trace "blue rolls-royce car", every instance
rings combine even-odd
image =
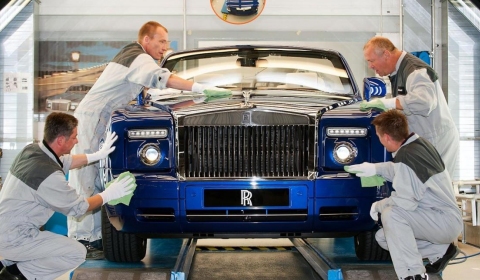
[[[258,0],[228,0],[225,2],[226,8],[229,14],[240,16],[248,16],[253,15],[258,13],[258,7],[259,5]]]
[[[379,141],[371,123],[377,112],[361,112],[359,106],[362,96],[346,60],[337,51],[298,47],[245,45],[192,50],[172,53],[163,60],[162,65],[176,75],[200,83],[232,90],[232,95],[203,94],[167,89],[154,96],[143,105],[130,104],[125,108],[113,112],[109,129],[117,133],[116,149],[104,164],[105,182],[129,170],[136,178],[137,187],[129,204],[106,205],[103,209],[103,239],[105,256],[109,261],[128,262],[140,261],[145,255],[148,238],[262,238],[353,237],[358,258],[365,260],[384,260],[390,256],[375,242],[374,233],[378,226],[369,215],[371,204],[389,194],[390,186],[362,187],[359,178],[344,171],[344,166],[366,162],[383,162],[391,159]]]

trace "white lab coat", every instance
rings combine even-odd
[[[79,121],[78,130],[78,142],[72,150],[72,154],[89,154],[98,151],[100,141],[104,135],[112,112],[117,109],[124,107],[142,91],[144,87],[153,88],[165,88],[171,74],[168,69],[160,68],[154,59],[144,51],[141,45],[137,43],[133,43],[124,47],[108,65],[95,84],[80,103],[74,114]],[[80,218],[68,217],[68,236],[78,240],[94,241],[101,238],[101,220],[100,209],[93,213],[88,213]],[[99,165],[96,163],[70,171],[69,178],[71,186],[75,188],[79,194],[89,197],[103,190],[99,174]]]

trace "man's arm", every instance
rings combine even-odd
[[[86,199],[89,204],[89,206],[87,212],[90,211],[91,211],[100,207],[103,205],[103,200],[99,193],[98,194],[87,198]]]
[[[86,199],[89,205],[87,212],[98,208],[110,201],[116,199],[123,197],[132,193],[135,187],[135,183],[133,178],[126,177],[119,181],[112,182],[108,188],[101,193],[95,195],[87,198]]]
[[[401,109],[408,115],[412,114],[419,115],[426,117],[437,107],[438,103],[436,89],[435,85],[427,73],[426,69],[418,69],[413,72],[407,77],[406,84],[407,95],[397,95],[397,109]]]
[[[80,154],[72,156],[72,162],[70,168],[71,169],[77,168],[90,163],[106,158],[109,154],[115,150],[115,146],[112,145],[116,140],[118,138],[115,132],[108,132],[105,138],[105,140],[101,147],[97,152],[90,154]]]
[[[396,106],[396,109],[401,110],[403,110],[403,106],[402,106],[400,101],[398,100],[400,99],[395,99],[396,101],[395,100],[396,104],[395,102]]]
[[[186,80],[177,76],[173,74],[172,74],[167,81],[166,85],[167,87],[176,89],[183,90],[191,91],[194,82],[192,81]]]
[[[88,163],[87,158],[85,154],[80,154],[78,155],[73,155],[72,158],[72,163],[70,167],[70,169],[74,169],[85,165]]]

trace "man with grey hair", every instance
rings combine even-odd
[[[116,148],[112,147],[117,135],[109,134],[102,148],[95,153],[87,154],[69,155],[70,151],[77,142],[77,119],[69,114],[54,112],[47,117],[44,130],[44,140],[40,143],[27,145],[19,154],[14,161],[7,175],[0,193],[0,255],[4,258],[0,264],[0,279],[5,280],[40,279],[54,279],[76,268],[85,261],[86,249],[83,245],[67,237],[47,231],[40,231],[40,229],[56,211],[69,216],[81,216],[86,212],[100,207],[111,200],[120,198],[133,192],[133,179],[129,178],[112,183],[105,191],[94,196],[88,197],[79,196],[73,188],[69,186],[65,174],[69,170],[104,158]]]
[[[388,38],[377,36],[369,40],[364,47],[364,56],[369,68],[374,69],[379,76],[389,76],[392,87],[392,98],[377,98],[368,102],[364,101],[361,105],[361,110],[376,109],[382,111],[392,109],[402,110],[408,120],[410,130],[431,142],[440,154],[451,177],[454,178],[455,167],[459,152],[459,134],[453,120],[438,78],[437,74],[431,67],[415,56],[404,51],[398,50]]]

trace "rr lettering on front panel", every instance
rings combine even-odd
[[[252,206],[251,197],[252,199],[252,193],[250,191],[246,190],[241,190],[241,204],[244,206]]]

